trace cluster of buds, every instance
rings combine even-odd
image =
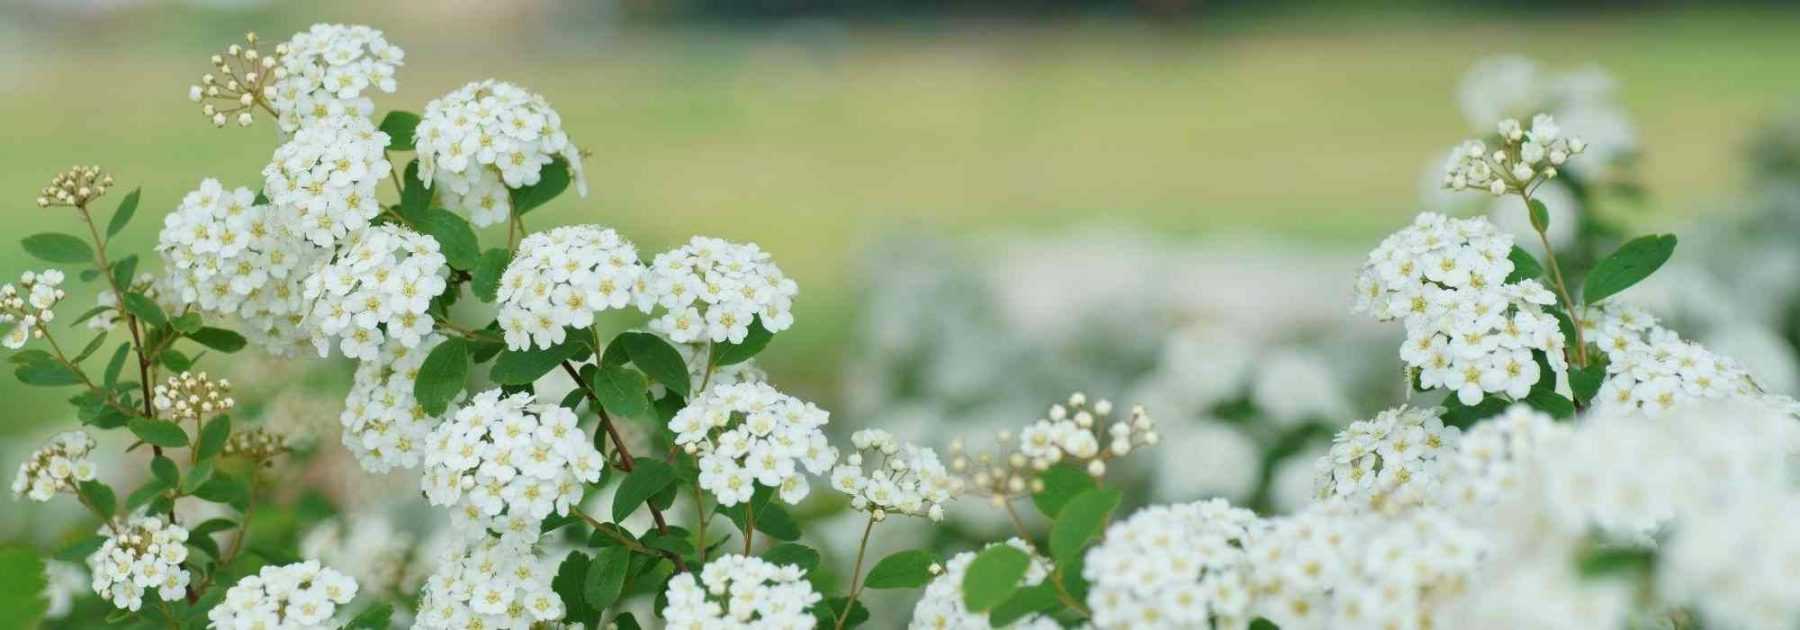
[[[76,493],[78,483],[95,479],[96,469],[88,455],[95,449],[95,440],[85,432],[71,431],[57,435],[20,465],[12,490],[16,497],[27,497],[35,501],[47,501],[58,493]]]
[[[0,344],[11,349],[20,349],[30,339],[43,337],[45,324],[54,319],[53,307],[67,295],[61,287],[64,277],[61,271],[52,269],[41,272],[26,272],[22,274],[19,283],[0,285],[0,326],[13,325],[0,340]]]
[[[236,404],[230,396],[230,382],[225,379],[213,380],[204,373],[184,372],[170,378],[166,384],[156,386],[153,399],[154,406],[166,419],[177,422],[199,422],[227,412]]]
[[[1526,195],[1538,184],[1557,176],[1559,168],[1570,158],[1585,151],[1586,145],[1580,138],[1564,136],[1553,118],[1547,114],[1536,114],[1527,129],[1516,119],[1505,119],[1497,125],[1499,147],[1490,152],[1481,140],[1468,140],[1449,158],[1443,183],[1445,188],[1453,190],[1483,190],[1497,196],[1512,192]]]
[[[1071,394],[1066,404],[1052,405],[1046,417],[1038,420],[1018,433],[1003,430],[996,435],[996,450],[970,454],[960,438],[950,445],[951,470],[966,476],[971,490],[986,494],[1000,502],[1042,490],[1037,474],[1059,463],[1067,462],[1079,466],[1096,478],[1104,476],[1111,460],[1127,455],[1137,448],[1156,444],[1160,440],[1154,421],[1141,406],[1134,406],[1125,418],[1110,420],[1115,408],[1111,402],[1103,399],[1091,402],[1083,393]]]
[[[831,483],[834,488],[852,497],[851,508],[869,513],[877,522],[894,513],[925,517],[940,522],[944,516],[943,504],[954,498],[962,488],[963,480],[949,473],[932,449],[901,443],[891,434],[882,430],[866,429],[854,433],[851,440],[855,448],[831,473]],[[865,464],[872,464],[872,470],[865,470]]]
[[[40,208],[56,206],[69,207],[85,207],[89,202],[102,196],[111,188],[114,182],[112,176],[95,165],[82,166],[78,164],[58,174],[40,192],[35,201]]]
[[[222,54],[214,54],[210,59],[216,71],[202,75],[200,84],[189,86],[188,97],[190,101],[202,104],[202,112],[211,123],[222,128],[231,120],[242,126],[252,125],[254,107],[261,106],[267,111],[274,112],[268,102],[274,84],[282,73],[279,63],[285,52],[285,45],[278,46],[273,54],[264,54],[257,49],[258,38],[255,33],[247,33],[245,45],[231,44]]]
[[[287,436],[259,427],[255,427],[244,430],[234,431],[228,438],[221,452],[225,457],[241,457],[255,461],[265,461],[290,450],[290,444]],[[228,404],[231,399],[225,399]]]

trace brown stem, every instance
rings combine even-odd
[[[598,415],[601,428],[613,442],[619,455],[617,467],[629,474],[635,468],[634,460],[609,415],[590,386],[581,379],[579,372],[569,361],[562,361],[561,366],[584,394]],[[646,502],[658,532],[665,534],[669,531],[663,512],[653,504]],[[678,572],[687,572],[686,564],[679,554],[669,553],[668,555],[675,564]]]
[[[142,392],[143,416],[150,418],[155,418],[152,400],[150,368],[152,363],[144,350],[139,324],[135,315],[124,308],[125,287],[121,287],[114,276],[106,255],[107,242],[98,229],[85,204],[81,204],[76,207],[95,244],[95,255],[100,274],[108,283],[119,303],[116,308],[126,317],[128,328],[132,335],[132,342],[138,361],[140,372],[140,385]],[[156,455],[162,455],[161,446],[152,445],[153,451]]]

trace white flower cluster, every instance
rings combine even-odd
[[[270,630],[300,630],[338,627],[332,621],[338,607],[349,603],[358,591],[357,581],[313,560],[284,565],[262,567],[257,575],[244,577],[226,591],[224,600],[207,613],[214,628],[258,628]]]
[[[438,421],[420,406],[413,393],[418,374],[427,356],[444,339],[438,334],[427,335],[416,347],[409,347],[395,339],[382,344],[379,356],[359,363],[339,421],[343,425],[342,442],[366,471],[383,474],[395,468],[409,469],[417,466]]]
[[[372,86],[390,94],[396,90],[395,69],[403,64],[404,51],[386,41],[381,31],[362,25],[315,24],[307,31],[298,33],[277,49],[276,80],[263,95],[279,115],[278,123],[284,132],[293,133],[310,123],[337,115],[370,116],[374,104],[362,93]]]
[[[1144,508],[1126,520],[1110,524],[1101,543],[1086,552],[1082,573],[1092,586],[1087,598],[1095,628],[1241,628],[1250,621],[1251,595],[1248,557],[1244,548],[1257,523],[1255,514],[1247,510],[1233,507],[1221,498],[1193,503]]]
[[[481,392],[433,431],[425,458],[426,470],[420,483],[431,505],[452,506],[453,523],[467,531],[497,531],[505,538],[536,542],[541,521],[552,513],[564,514],[583,497],[584,483],[596,483],[605,461],[578,425],[574,412],[554,404],[534,403],[531,394],[522,392],[503,398],[499,389]]]
[[[1358,509],[1386,512],[1420,504],[1433,497],[1444,477],[1444,461],[1455,451],[1459,432],[1457,428],[1444,425],[1439,416],[1442,410],[1402,407],[1382,411],[1374,418],[1353,423],[1335,436],[1330,452],[1315,463],[1315,488],[1318,499],[1342,498]]]
[[[42,327],[55,319],[53,309],[66,295],[61,285],[65,277],[60,270],[48,269],[41,272],[24,272],[16,285],[11,283],[0,285],[0,325],[13,324],[4,337],[0,339],[0,344],[10,349],[21,349],[30,339],[43,337]]]
[[[551,622],[561,619],[566,612],[562,600],[550,587],[556,570],[538,557],[528,543],[515,540],[484,538],[466,546],[451,550],[427,580],[419,607],[416,627],[423,629],[461,630],[472,628],[503,630],[526,630],[541,622]]]
[[[298,238],[302,238],[321,248],[330,249],[349,236],[364,229],[383,210],[376,191],[380,181],[390,175],[392,167],[383,153],[391,139],[365,118],[348,115],[332,115],[307,124],[276,150],[271,161],[263,170],[265,193],[271,201],[278,226]]]
[[[1607,304],[1587,327],[1585,338],[1599,347],[1608,357],[1607,376],[1595,398],[1596,406],[1618,406],[1667,410],[1684,401],[1758,395],[1760,389],[1746,370],[1730,358],[1716,355],[1698,344],[1681,339],[1679,335],[1656,324],[1655,319],[1646,312],[1629,306]]]
[[[248,324],[251,332],[267,339],[292,340],[301,337],[299,323],[304,315],[305,301],[297,290],[303,277],[311,273],[320,255],[282,232],[272,222],[270,206],[255,204],[255,193],[244,187],[227,189],[210,177],[184,196],[179,206],[165,217],[156,247],[166,270],[159,288],[178,304],[196,306],[204,312],[238,317]],[[102,305],[116,305],[117,297],[102,294]]]
[[[1558,170],[1571,157],[1585,151],[1586,145],[1582,139],[1563,135],[1552,116],[1540,113],[1534,116],[1528,129],[1515,119],[1500,120],[1497,126],[1500,145],[1491,153],[1481,140],[1468,140],[1448,159],[1442,186],[1452,190],[1481,190],[1497,196],[1510,192],[1529,194],[1537,184],[1556,177]]]
[[[740,343],[747,337],[752,321],[760,317],[762,326],[770,332],[780,332],[793,324],[792,303],[798,292],[797,284],[785,276],[766,253],[754,244],[737,244],[719,239],[695,236],[687,245],[656,255],[636,294],[637,306],[648,314],[660,306],[666,312],[651,321],[650,328],[681,344],[704,341]]]
[[[689,628],[715,630],[771,630],[815,627],[816,620],[807,610],[822,599],[807,580],[803,569],[793,565],[778,565],[759,558],[732,554],[710,561],[700,570],[698,580],[692,572],[678,574],[670,579],[665,593],[667,604],[661,611],[664,622],[671,628]]]
[[[1327,501],[1296,515],[1269,520],[1250,547],[1257,598],[1253,611],[1287,629],[1335,628],[1358,629],[1457,627],[1452,610],[1487,553],[1487,544],[1478,532],[1461,526],[1446,514],[1432,510],[1417,510],[1392,518],[1356,513],[1349,507]]]
[[[244,44],[231,44],[220,54],[214,54],[210,59],[217,73],[205,73],[198,84],[190,85],[186,97],[192,102],[202,105],[201,112],[215,127],[224,127],[229,120],[246,127],[253,123],[255,107],[260,104],[268,106],[278,76],[286,73],[277,67],[279,56],[285,48],[279,47],[276,55],[264,55],[258,47],[259,39],[254,32],[246,34]]]
[[[505,222],[512,210],[508,191],[538,184],[543,167],[560,158],[567,163],[581,196],[588,194],[579,151],[562,130],[560,117],[543,97],[510,83],[491,79],[473,82],[427,104],[415,134],[422,181],[440,191],[447,208],[465,213],[476,227]]]
[[[824,474],[837,459],[837,450],[830,446],[822,430],[830,414],[817,406],[782,393],[762,382],[711,386],[669,420],[669,428],[676,433],[675,443],[699,458],[699,486],[714,495],[721,505],[729,506],[750,500],[758,484],[779,490],[781,499],[791,504],[797,503],[809,493],[810,485],[801,468],[815,475]]]
[[[98,550],[87,559],[91,573],[93,590],[115,607],[135,611],[142,606],[144,593],[153,589],[163,601],[180,601],[185,598],[190,575],[182,565],[188,557],[188,530],[159,516],[136,516],[127,520],[110,523],[99,530],[105,538]]]
[[[391,520],[379,512],[355,512],[322,522],[305,533],[298,544],[301,557],[335,567],[355,580],[364,591],[381,596],[396,594],[406,588],[416,588],[421,577],[416,569],[421,558],[414,552],[417,544],[412,532],[397,528]]]
[[[183,372],[169,378],[167,382],[156,387],[151,401],[161,417],[182,424],[197,424],[228,412],[235,407],[235,401],[231,396],[231,385],[228,379],[213,379],[204,372]]]
[[[942,571],[928,583],[922,596],[915,606],[908,630],[991,630],[987,613],[969,611],[964,601],[962,586],[968,567],[978,554],[972,551],[959,553],[943,564]],[[993,543],[987,546],[1007,545],[1029,553],[1030,561],[1022,581],[1022,588],[1040,585],[1050,574],[1049,562],[1035,553],[1022,539],[1013,538],[1003,542]],[[1006,627],[1022,630],[1049,630],[1060,627],[1049,617],[1033,614],[1019,620]]]
[[[1792,493],[1774,500],[1740,501],[1723,510],[1710,510],[1694,514],[1663,549],[1657,577],[1659,594],[1667,602],[1695,607],[1709,627],[1750,628],[1791,628],[1800,622],[1800,581],[1793,578],[1794,567],[1800,566],[1800,497]]]
[[[502,274],[497,296],[500,309],[498,320],[509,349],[548,348],[564,341],[566,327],[585,329],[593,324],[595,314],[604,310],[625,308],[632,303],[632,292],[643,272],[635,246],[611,229],[584,225],[559,227],[529,235],[520,242],[519,253]]]
[[[856,450],[845,457],[842,463],[831,470],[830,479],[832,487],[852,497],[851,508],[868,512],[878,521],[893,513],[927,517],[933,521],[941,521],[944,515],[943,504],[954,498],[963,483],[947,471],[933,450],[911,444],[902,444],[890,433],[875,428],[853,432],[852,442]],[[874,470],[870,472],[863,469],[866,464],[873,464]]]
[[[1052,405],[1046,418],[1042,418],[1022,430],[1019,435],[1019,452],[1039,471],[1066,459],[1083,466],[1091,476],[1100,477],[1106,473],[1106,461],[1129,454],[1134,447],[1154,445],[1161,438],[1155,429],[1155,422],[1141,406],[1133,406],[1128,417],[1109,424],[1105,422],[1113,411],[1113,404],[1105,399],[1097,400],[1090,408],[1086,396],[1080,392],[1070,395],[1066,408],[1063,404]],[[1103,426],[1107,432],[1104,446],[1099,432]]]
[[[1498,231],[1486,218],[1452,219],[1433,213],[1423,213],[1408,227],[1386,238],[1369,256],[1357,281],[1358,299],[1356,310],[1383,320],[1402,319],[1408,335],[1399,355],[1417,375],[1420,387],[1451,389],[1464,405],[1477,405],[1486,395],[1502,393],[1514,399],[1524,398],[1543,375],[1533,352],[1542,352],[1561,388],[1566,379],[1565,341],[1555,318],[1543,309],[1555,303],[1555,296],[1535,280],[1506,281],[1515,268],[1509,256],[1514,244],[1511,236]]]
[[[1460,434],[1454,452],[1440,457],[1440,506],[1463,514],[1470,514],[1495,505],[1518,491],[1522,478],[1546,447],[1568,437],[1568,425],[1557,424],[1551,416],[1516,403],[1500,415],[1479,422]]]
[[[96,468],[89,456],[95,447],[94,439],[83,431],[69,431],[54,436],[20,465],[11,489],[15,497],[24,497],[44,503],[59,493],[76,493],[78,483],[95,479]]]
[[[315,302],[312,312],[313,340],[322,357],[328,356],[334,340],[345,356],[362,360],[375,360],[384,341],[393,339],[408,347],[417,347],[433,330],[434,322],[428,311],[431,301],[446,290],[449,270],[436,240],[400,226],[382,225],[355,235],[344,250],[318,273],[305,279],[304,295]]]

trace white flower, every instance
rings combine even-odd
[[[972,551],[957,554],[945,563],[942,571],[927,584],[923,595],[915,606],[909,626],[909,630],[990,630],[988,614],[969,611],[964,602],[962,586],[968,567],[978,554]],[[1020,588],[1040,585],[1050,575],[1049,561],[1034,553],[1022,539],[1014,538],[987,546],[1008,545],[1030,554],[1030,560]],[[1048,617],[1033,614],[1006,627],[1026,630],[1046,630],[1059,627]]]
[[[769,332],[780,332],[792,325],[792,302],[799,289],[773,262],[768,254],[754,244],[736,244],[722,240],[697,236],[680,248],[657,255],[636,292],[637,306],[648,314],[662,308],[663,314],[650,322],[650,328],[681,344],[704,341],[742,343],[755,319]]]
[[[1584,323],[1586,340],[1598,346],[1607,357],[1607,376],[1594,400],[1595,407],[1633,407],[1662,412],[1688,400],[1754,396],[1762,390],[1744,368],[1732,359],[1714,354],[1698,344],[1683,340],[1674,332],[1659,326],[1650,315],[1633,307],[1609,303],[1600,307],[1598,316]]]
[[[396,468],[417,467],[430,440],[430,433],[440,419],[427,413],[414,397],[413,392],[419,371],[426,357],[444,338],[432,333],[411,349],[396,339],[381,344],[379,356],[359,363],[340,418],[343,444],[368,472],[383,473]]]
[[[355,580],[337,571],[310,560],[286,565],[262,567],[257,575],[244,577],[226,591],[225,600],[208,611],[208,619],[217,628],[258,627],[259,623],[271,629],[296,630],[337,627],[332,618],[338,607],[348,604],[357,593],[358,585]]]
[[[853,434],[852,439],[858,457],[851,457],[831,470],[831,484],[833,488],[851,496],[853,509],[874,513],[922,516],[935,521],[942,519],[943,505],[959,493],[963,481],[947,472],[934,450],[910,444],[901,444],[888,432],[876,429],[864,429]]]
[[[305,298],[315,301],[307,320],[320,356],[329,356],[334,340],[345,356],[363,360],[375,359],[384,341],[394,339],[408,347],[416,347],[433,331],[434,321],[427,311],[432,301],[446,289],[449,270],[436,240],[400,226],[382,225],[353,235],[343,250],[318,273],[305,279]]]
[[[178,601],[185,598],[190,575],[183,566],[188,554],[188,531],[159,516],[137,516],[107,524],[99,530],[105,538],[98,550],[87,558],[94,591],[117,608],[135,611],[142,607],[144,594],[153,590],[163,601]]]
[[[713,493],[721,505],[731,506],[751,499],[758,484],[781,492],[782,499],[791,504],[805,497],[808,486],[800,469],[816,475],[825,474],[837,458],[837,449],[830,447],[822,430],[830,414],[810,403],[785,395],[765,383],[752,382],[711,386],[670,419],[669,428],[675,433],[675,443],[700,459],[699,487]]]
[[[561,620],[565,612],[561,598],[550,587],[557,568],[540,558],[533,547],[520,540],[484,538],[449,551],[441,561],[437,569],[427,580],[419,606],[416,627],[424,629],[460,630],[475,627],[525,630],[537,623]]]
[[[64,277],[62,271],[50,269],[40,272],[25,271],[17,284],[0,285],[0,326],[11,324],[4,337],[0,337],[0,345],[15,350],[23,347],[28,340],[43,337],[42,327],[55,319],[53,308],[67,295],[61,287]]]
[[[498,293],[499,321],[509,349],[549,348],[564,339],[564,328],[586,329],[593,324],[595,314],[607,310],[624,308],[632,303],[632,292],[643,272],[635,247],[612,230],[591,226],[565,226],[527,236],[520,244],[518,253],[501,276]]]
[[[276,50],[276,79],[264,95],[278,114],[278,123],[284,132],[293,133],[307,124],[335,115],[349,114],[365,118],[373,113],[373,103],[362,93],[372,87],[388,93],[396,91],[395,68],[403,64],[404,52],[386,41],[381,31],[360,25],[316,24],[307,31],[299,33]]]
[[[380,512],[359,512],[344,515],[320,523],[304,534],[298,544],[301,557],[336,567],[356,580],[366,591],[382,595],[395,594],[406,588],[414,588],[421,578],[419,564],[428,559],[416,557],[417,542],[411,532],[397,528],[391,520]]]
[[[1218,499],[1193,503],[1149,507],[1109,526],[1102,541],[1086,552],[1081,574],[1092,584],[1087,597],[1094,627],[1103,629],[1240,627],[1248,622],[1252,595],[1249,578],[1250,565],[1244,547],[1257,522],[1254,514]]]
[[[452,509],[453,522],[467,531],[482,532],[489,530],[501,532],[503,538],[535,542],[539,533],[538,524],[552,513],[566,515],[583,494],[584,484],[598,481],[604,461],[569,409],[551,404],[533,403],[531,394],[523,392],[504,397],[497,388],[477,395],[431,433],[425,456],[426,470],[420,484],[430,503]]]
[[[1443,460],[1455,449],[1459,431],[1442,423],[1439,410],[1402,407],[1383,411],[1374,418],[1353,423],[1335,436],[1330,452],[1315,463],[1316,494],[1321,499],[1341,498],[1358,509],[1386,512],[1417,505],[1432,498],[1443,478]]]
[[[324,261],[324,254],[277,226],[269,205],[255,203],[255,194],[248,188],[225,189],[216,179],[204,179],[197,189],[186,194],[177,208],[166,216],[155,248],[166,267],[157,292],[175,304],[196,307],[205,314],[240,319],[257,345],[284,351],[306,335],[300,325],[306,304],[299,289],[303,278],[313,273]],[[117,298],[105,292],[102,304],[115,305]]]
[[[1800,562],[1800,496],[1791,491],[1736,502],[1729,509],[1701,511],[1692,515],[1664,548],[1657,570],[1657,591],[1671,604],[1693,606],[1709,627],[1752,628],[1790,628],[1800,621],[1800,580],[1793,579],[1793,570]]]
[[[56,435],[20,464],[12,489],[13,495],[41,502],[49,501],[57,493],[76,494],[78,483],[95,479],[96,468],[89,456],[96,446],[93,438],[83,431],[70,431]]]
[[[1541,113],[1534,116],[1529,127],[1523,127],[1514,119],[1499,121],[1499,145],[1491,153],[1480,140],[1468,140],[1452,154],[1445,165],[1442,184],[1445,189],[1485,191],[1497,196],[1510,192],[1525,194],[1544,181],[1554,178],[1567,159],[1582,152],[1587,146],[1581,139],[1566,136],[1550,115]]]
[[[540,181],[542,168],[559,158],[567,163],[581,196],[588,194],[579,151],[562,130],[560,117],[541,96],[510,83],[491,79],[471,83],[427,104],[415,134],[422,181],[440,192],[447,208],[463,213],[478,227],[504,222],[512,212],[509,191],[535,185]]]
[[[378,184],[391,173],[391,166],[383,154],[391,139],[364,117],[350,115],[332,115],[308,123],[276,150],[270,163],[263,169],[265,193],[270,199],[276,226],[321,248],[330,249],[354,234],[364,230],[382,209],[377,193]]]
[[[1548,445],[1567,438],[1569,431],[1568,425],[1557,424],[1551,416],[1516,403],[1502,414],[1475,424],[1457,439],[1454,452],[1439,457],[1439,506],[1473,517],[1517,492],[1526,471],[1536,464],[1536,459]]]
[[[669,580],[665,595],[667,604],[660,612],[667,627],[718,630],[769,630],[813,627],[816,621],[808,609],[823,599],[809,583],[803,570],[793,565],[779,565],[754,557],[738,555],[726,555],[713,560],[700,570],[698,577],[692,572],[678,574]]]

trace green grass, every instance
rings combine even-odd
[[[518,27],[471,46],[469,24],[436,22],[410,27],[379,23],[409,53],[399,93],[377,99],[382,108],[411,109],[467,80],[496,75],[546,93],[575,139],[589,151],[590,198],[565,198],[532,217],[535,224],[597,222],[619,228],[652,252],[697,233],[760,242],[802,284],[798,323],[771,351],[775,369],[826,401],[853,312],[852,270],[861,245],[892,228],[921,226],[958,234],[1009,228],[1046,231],[1099,223],[1133,223],[1180,237],[1253,227],[1349,248],[1364,246],[1414,212],[1421,168],[1466,133],[1452,91],[1467,64],[1486,54],[1518,51],[1559,66],[1598,62],[1618,77],[1647,149],[1646,178],[1658,214],[1708,212],[1738,187],[1740,145],[1762,116],[1782,110],[1796,95],[1792,69],[1800,66],[1800,16],[1784,13],[1655,14],[1614,20],[1568,16],[1521,21],[1326,16],[1216,27],[1156,27],[1115,22],[1022,26],[920,24],[769,33],[708,31],[588,33]],[[7,234],[78,229],[72,216],[30,207],[31,196],[58,169],[72,163],[101,162],[125,184],[145,187],[143,210],[123,245],[151,244],[162,214],[204,176],[253,187],[273,145],[273,128],[212,130],[181,95],[206,67],[206,48],[231,41],[230,34],[200,35],[183,19],[170,18],[32,49],[0,107],[8,147],[0,155],[0,198],[13,199]],[[19,410],[44,410],[55,395],[0,385]],[[240,15],[230,22],[272,35],[292,30],[294,14],[275,13],[280,28]],[[0,253],[0,270],[10,276],[31,264],[10,246]]]

